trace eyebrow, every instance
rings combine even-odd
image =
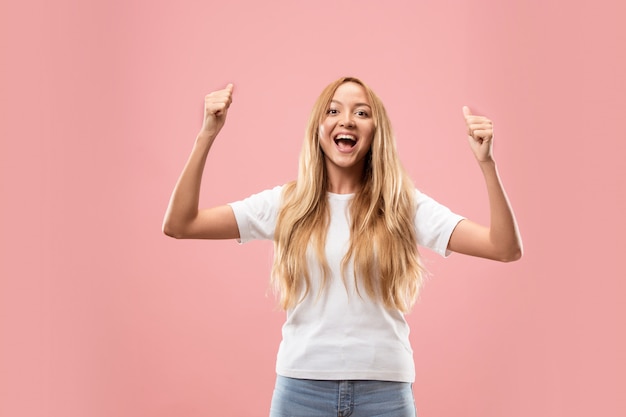
[[[366,106],[370,108],[370,109],[372,108],[369,104],[365,103],[355,103],[355,107],[359,107]],[[332,101],[331,99],[331,103],[335,103],[337,104],[344,105],[341,102],[333,99]]]

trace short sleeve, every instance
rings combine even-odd
[[[416,189],[416,198],[417,208],[415,218],[415,225],[418,244],[432,250],[440,255],[445,257],[449,256],[451,252],[447,248],[452,233],[456,226],[464,217],[454,213],[446,207],[420,191]]]
[[[272,189],[266,190],[239,201],[228,203],[234,213],[239,230],[240,237],[238,240],[241,244],[253,240],[273,240],[275,227],[280,204],[283,186],[277,186]]]

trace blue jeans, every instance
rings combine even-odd
[[[417,417],[411,383],[368,380],[345,381],[296,379],[277,376],[269,417]]]

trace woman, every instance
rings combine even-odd
[[[503,261],[512,261],[521,258],[522,246],[516,222],[498,175],[492,153],[493,123],[485,117],[472,115],[467,107],[463,109],[471,148],[482,170],[488,190],[491,218],[488,228],[463,218],[416,190],[399,162],[391,127],[383,104],[368,86],[358,79],[349,77],[340,79],[327,86],[315,103],[307,128],[296,181],[227,205],[198,210],[201,177],[209,150],[225,121],[232,100],[233,84],[206,96],[204,122],[190,157],[174,190],[164,221],[164,233],[177,238],[238,239],[243,242],[254,239],[272,239],[276,245],[272,279],[287,315],[276,365],[277,377],[270,415],[274,417],[295,416],[416,416],[411,386],[415,375],[408,327],[403,315],[410,309],[419,289],[422,272],[417,245],[429,247],[444,256],[454,252]]]

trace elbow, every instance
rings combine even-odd
[[[521,250],[519,250],[510,253],[500,259],[501,262],[505,262],[505,263],[517,261],[522,258],[523,254]]]
[[[171,237],[177,239],[181,239],[185,238],[185,235],[182,230],[178,227],[177,227],[166,220],[165,220],[162,226],[162,231],[166,236]]]
[[[175,231],[175,230],[165,224],[163,224],[162,229],[162,231],[166,236],[174,238],[179,238],[179,236]]]
[[[498,258],[499,261],[507,263],[517,261],[521,259],[523,255],[523,249],[521,245],[517,245],[511,248],[510,248],[505,252],[501,253],[499,257]]]

